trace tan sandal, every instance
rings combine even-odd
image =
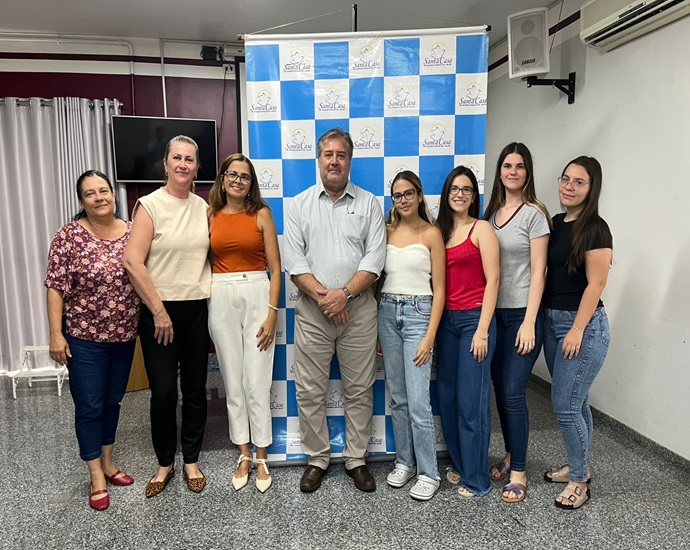
[[[570,483],[570,472],[569,465],[563,465],[563,466],[550,470],[544,473],[544,480],[551,483]],[[592,476],[591,471],[588,467],[588,478],[586,483],[590,485]]]
[[[590,488],[588,486],[584,493],[581,487],[573,483],[569,483],[564,490],[557,498],[566,499],[561,501],[555,500],[554,504],[557,507],[568,510],[573,510],[577,509],[587,502],[591,496]]]

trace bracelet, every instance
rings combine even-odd
[[[583,334],[583,331],[577,327],[573,325],[574,326],[570,327],[576,330],[582,334]]]
[[[277,312],[279,311],[279,308],[274,306],[269,303],[268,306],[271,309]]]
[[[476,332],[475,331],[475,335],[481,339],[485,341],[488,341],[489,337],[488,333],[486,337],[480,335]]]

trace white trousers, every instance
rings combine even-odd
[[[209,304],[209,331],[214,343],[226,392],[230,440],[237,445],[251,442],[258,447],[268,447],[272,442],[272,431],[270,397],[275,343],[273,341],[267,350],[259,352],[257,334],[268,313],[270,283],[266,272],[254,272],[213,274]]]

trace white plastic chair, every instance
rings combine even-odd
[[[49,351],[49,346],[25,346],[20,352],[20,369],[8,372],[6,375],[12,379],[13,398],[17,400],[17,386],[20,378],[26,378],[30,388],[34,381],[50,381],[54,380],[57,382],[58,396],[62,396],[62,388],[64,381],[68,374],[67,367],[59,364],[50,358]]]

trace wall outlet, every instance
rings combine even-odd
[[[223,63],[224,75],[234,75],[235,73],[235,68],[234,64],[227,63]]]

